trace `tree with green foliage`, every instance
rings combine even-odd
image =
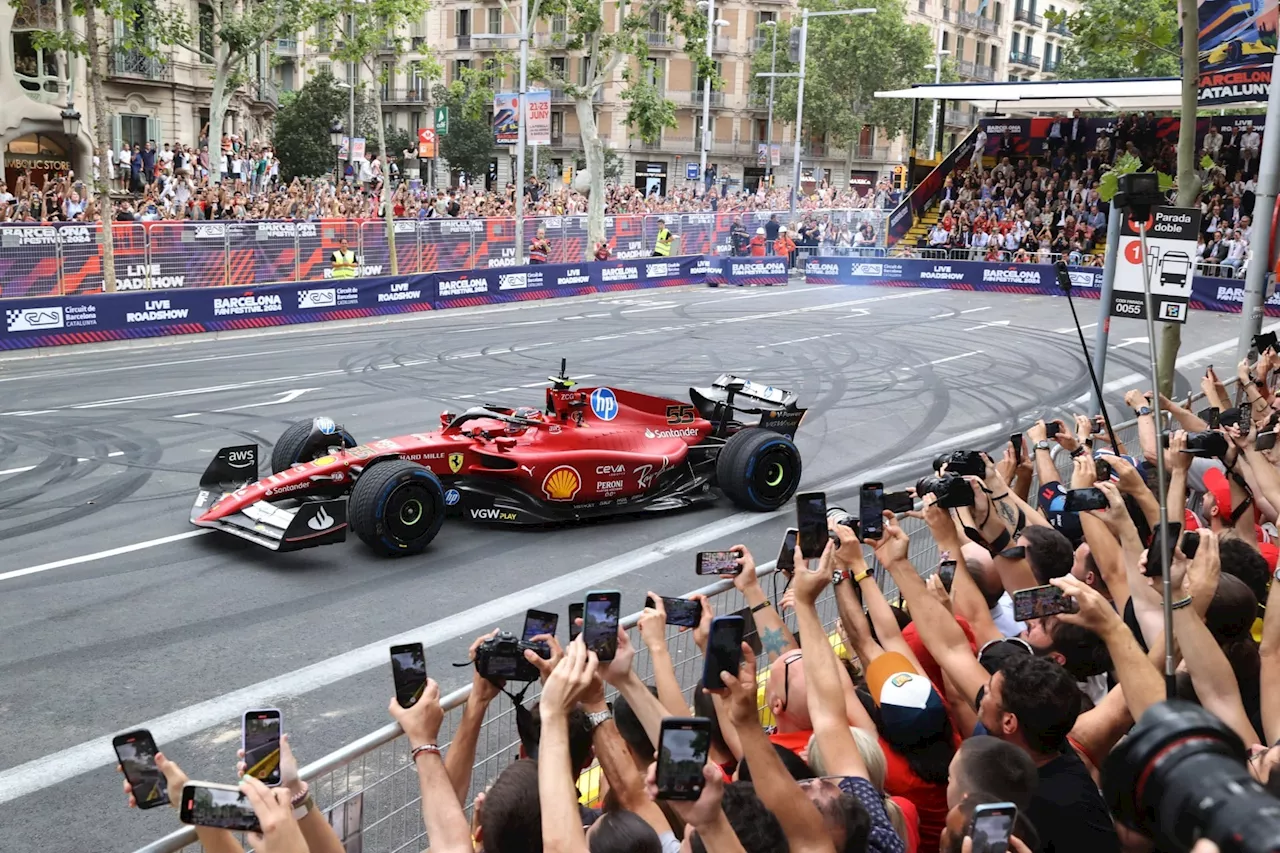
[[[449,108],[449,133],[438,138],[439,155],[446,161],[451,169],[463,172],[468,176],[469,182],[484,181],[494,149],[493,127],[487,116],[493,101],[494,87],[502,78],[504,63],[503,59],[488,59],[478,69],[461,68],[461,77],[448,85],[437,85],[433,91],[434,104]]]
[[[274,152],[279,160],[281,179],[287,181],[297,177],[315,177],[333,172],[336,162],[336,153],[330,142],[329,134],[332,120],[347,113],[348,105],[348,93],[338,87],[332,74],[326,69],[314,75],[287,101],[282,104],[276,116],[273,137]]]
[[[1179,75],[1179,58],[1176,46],[1177,18],[1177,0],[1084,0],[1080,11],[1070,17],[1069,26],[1074,37],[1068,43],[1057,72],[1058,78],[1075,80],[1143,77],[1170,77]],[[1118,32],[1114,25],[1116,20],[1130,20],[1141,24]]]
[[[811,18],[808,29],[803,125],[806,136],[827,138],[851,152],[864,126],[879,127],[892,139],[910,128],[911,108],[906,100],[875,98],[874,92],[904,88],[933,77],[923,66],[932,61],[934,46],[926,26],[907,22],[903,0],[873,0],[859,5],[876,7],[876,14]],[[774,98],[775,123],[795,116],[798,87],[796,78],[776,78]],[[800,26],[799,16],[778,24],[776,66],[777,73],[798,73],[799,63],[791,61],[787,48],[792,28]],[[769,79],[753,76],[759,73],[769,73],[774,62],[772,37],[764,49],[755,54],[752,69],[752,90],[762,102],[768,97]],[[806,5],[813,12],[844,8],[833,0],[814,0]]]
[[[1199,32],[1197,4],[1184,0],[1177,6],[1175,26],[1170,27],[1166,18],[1143,16],[1130,4],[1116,4],[1110,8],[1089,5],[1071,16],[1060,11],[1045,14],[1050,25],[1065,23],[1074,35],[1074,48],[1086,56],[1128,50],[1137,64],[1148,64],[1157,53],[1179,57],[1181,65],[1180,115],[1189,119],[1180,122],[1177,146],[1176,195],[1175,206],[1191,207],[1198,203],[1202,187],[1196,156],[1196,120],[1198,105],[1198,44],[1195,38],[1178,39],[1179,32],[1194,33]],[[1181,341],[1182,323],[1164,323],[1158,355],[1159,392],[1172,396],[1176,360]]]

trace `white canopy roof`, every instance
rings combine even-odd
[[[1118,80],[1058,81],[926,84],[900,90],[875,92],[876,97],[887,98],[963,101],[972,104],[981,111],[1011,114],[1062,113],[1077,109],[1088,112],[1178,111],[1181,103],[1181,80],[1177,78],[1139,78]]]

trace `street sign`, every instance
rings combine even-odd
[[[434,110],[434,128],[437,136],[443,136],[448,135],[449,129],[449,112],[447,106],[437,106]]]
[[[686,179],[691,180],[698,180],[698,175],[699,167],[698,163],[692,162],[686,163]]]
[[[422,128],[418,130],[418,157],[427,159],[436,157],[437,132],[429,128]]]
[[[1143,252],[1138,223],[1122,211],[1113,209],[1113,215],[1123,215],[1110,316],[1146,320],[1144,293],[1144,269],[1149,276],[1153,303],[1158,321],[1186,323],[1195,267],[1197,236],[1200,230],[1201,213],[1198,208],[1155,207],[1146,223],[1147,251]]]

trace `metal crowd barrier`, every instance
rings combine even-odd
[[[302,778],[309,782],[315,798],[338,828],[361,834],[364,853],[401,853],[428,848],[420,807],[420,795],[416,771],[408,756],[408,746],[397,724],[390,723],[300,769]],[[490,705],[478,739],[470,799],[486,789],[509,763],[518,757],[520,746],[512,704],[501,696]],[[668,628],[667,640],[676,676],[690,702],[702,675],[702,658],[691,633]],[[923,521],[908,517],[901,521],[910,538],[910,558],[924,577],[936,571],[939,561],[938,547]],[[192,828],[185,827],[140,849],[136,853],[194,853],[201,850]],[[727,578],[693,592],[708,595],[717,614],[733,613],[746,605],[741,595]],[[470,691],[469,685],[442,698],[445,717],[440,742],[452,740]],[[652,662],[636,628],[639,612],[622,620],[637,651],[634,666],[641,678],[652,683]],[[1141,458],[1136,418],[1112,426],[1130,455]],[[830,589],[818,602],[819,613],[829,633],[837,630],[837,609]],[[762,584],[776,603],[780,581],[771,562],[758,568]],[[1062,482],[1069,485],[1073,463],[1068,453],[1060,452],[1054,458]],[[885,595],[892,600],[898,589],[887,572],[879,571],[877,575]],[[1034,472],[1028,501],[1035,506],[1038,485]],[[525,701],[529,705],[538,697],[536,683]],[[795,630],[794,614],[782,614],[789,627]],[[992,456],[999,462],[1004,445],[993,449]],[[1234,380],[1226,384],[1228,394],[1234,393]],[[1198,393],[1191,398],[1191,405],[1204,397]],[[1069,411],[1063,418],[1073,430]]]
[[[318,281],[331,276],[331,254],[345,238],[358,257],[361,275],[391,275],[391,250],[383,221],[326,219],[306,221],[248,220],[119,222],[112,229],[118,290],[163,290],[182,287],[250,286],[293,281]],[[103,290],[101,225],[69,223],[54,225],[0,224],[0,298],[94,294]],[[630,214],[605,217],[605,231],[614,258],[627,259],[652,255],[661,219],[677,238],[675,254],[733,255],[730,230],[739,220],[750,236],[773,216],[791,231],[806,217],[856,230],[869,222],[883,246],[886,211],[874,209],[826,209],[800,212],[793,223],[786,211]],[[394,222],[397,273],[404,274],[513,265],[516,260],[514,219],[431,219]],[[586,258],[590,252],[586,215],[527,218],[525,240],[544,230],[551,245],[549,262],[563,264]]]

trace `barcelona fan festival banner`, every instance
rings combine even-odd
[[[1266,101],[1271,80],[1271,71],[1276,52],[1278,0],[1198,0],[1199,102],[1201,107],[1252,101]]]

